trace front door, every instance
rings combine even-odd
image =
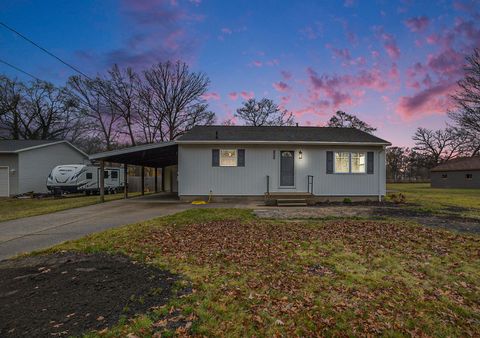
[[[294,187],[294,151],[280,151],[280,187]]]

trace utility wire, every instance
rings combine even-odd
[[[0,58],[0,63],[2,63],[16,70],[33,78],[39,81],[43,81],[42,80],[35,76],[25,71],[20,68],[9,63],[1,59]]]
[[[23,35],[11,27],[0,21],[0,25],[7,29],[16,34],[28,42],[32,44],[43,51],[44,52],[53,57],[62,63],[76,72],[91,80],[92,79],[74,66],[68,63],[46,49],[36,43],[27,37]]]

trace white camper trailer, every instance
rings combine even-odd
[[[73,164],[75,165],[63,165],[57,166],[52,170],[47,179],[47,187],[49,191],[60,192],[68,192],[72,193],[77,192],[83,192],[88,195],[98,193],[100,189],[99,182],[99,178],[100,168],[95,166]],[[108,167],[104,169],[104,181],[105,193],[114,193],[123,190],[124,186],[124,174],[122,168],[116,168]]]

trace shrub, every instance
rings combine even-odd
[[[396,194],[392,194],[389,196],[392,201],[396,204],[402,204],[406,202],[406,198],[404,194],[400,193],[398,195]]]
[[[349,204],[353,202],[352,201],[350,198],[344,198],[343,201],[343,203]]]

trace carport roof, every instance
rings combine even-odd
[[[115,150],[94,154],[89,156],[89,159],[93,161],[100,160],[117,163],[136,165],[151,167],[160,167],[178,164],[177,150],[179,149],[175,142],[159,142],[161,143],[148,144]]]

